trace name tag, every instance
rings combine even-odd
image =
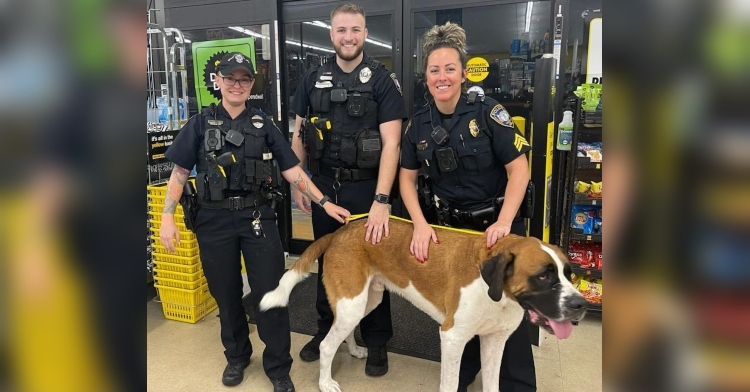
[[[332,88],[333,86],[333,85],[331,81],[326,81],[322,82],[316,82],[315,87],[318,88]]]

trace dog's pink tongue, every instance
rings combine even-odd
[[[560,322],[552,320],[548,320],[548,322],[553,331],[555,335],[558,339],[567,339],[571,335],[573,327],[572,323],[570,321],[566,321]]]

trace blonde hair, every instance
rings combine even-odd
[[[333,9],[330,15],[331,22],[336,14],[340,13],[361,14],[365,19],[365,13],[364,9],[360,6],[352,3],[346,3],[340,5]]]
[[[467,56],[466,47],[466,36],[465,31],[460,25],[446,21],[446,24],[434,26],[423,35],[423,43],[422,41],[424,70],[426,73],[427,64],[427,60],[430,54],[434,51],[441,48],[450,48],[454,49],[458,52],[462,70],[464,70]]]

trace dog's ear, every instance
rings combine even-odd
[[[500,301],[502,298],[505,279],[513,275],[514,269],[514,255],[508,252],[504,252],[484,261],[481,265],[480,270],[482,278],[489,286],[488,294],[491,299],[496,302]]]

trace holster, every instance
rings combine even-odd
[[[523,200],[519,209],[520,217],[529,219],[533,218],[534,206],[535,188],[533,182],[529,181]]]
[[[195,222],[199,208],[196,190],[191,181],[187,181],[184,185],[182,195],[179,202],[183,209],[185,226],[189,230],[195,232]]]
[[[323,151],[325,146],[324,141],[323,131],[316,128],[313,122],[306,118],[303,122],[301,132],[302,130],[302,139],[305,150],[308,156],[308,168],[312,174],[319,174],[319,160],[323,155]]]

